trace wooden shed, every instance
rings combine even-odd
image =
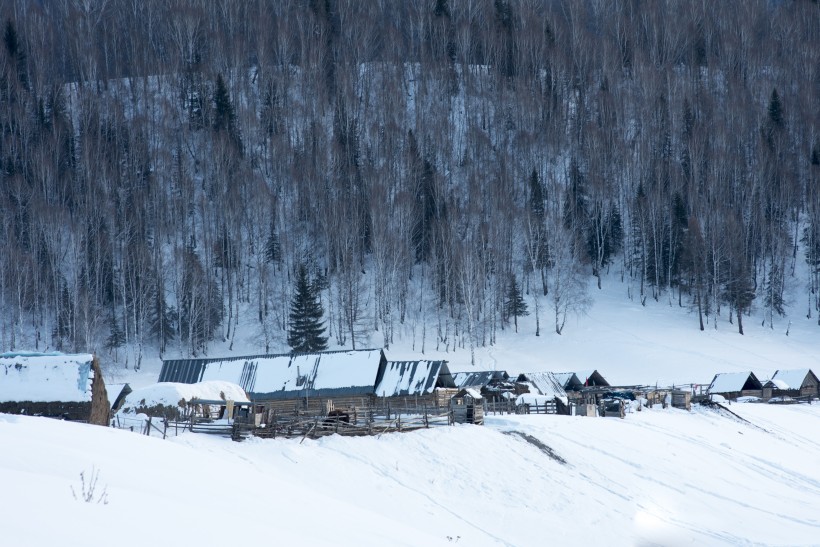
[[[471,388],[463,388],[456,393],[451,399],[450,405],[452,420],[455,423],[466,423],[470,424],[483,425],[484,421],[484,411],[483,404],[484,400],[481,394],[477,389]]]
[[[482,396],[489,401],[503,401],[514,398],[518,394],[516,391],[515,381],[511,380],[509,374],[505,371],[499,371],[481,371],[459,372],[453,373],[454,382],[458,389],[469,387],[480,390]]]
[[[820,382],[818,382],[818,378],[811,369],[797,369],[793,370],[778,370],[764,386],[767,389],[771,389],[771,396],[786,396],[794,398],[807,398],[820,397]]]
[[[739,397],[762,397],[763,393],[763,386],[753,372],[748,371],[746,372],[722,373],[716,374],[709,387],[708,392],[711,395],[717,394],[722,396],[727,399],[736,399]]]
[[[109,421],[110,407],[103,378],[98,359],[93,354],[77,354],[20,352],[0,354],[0,412],[5,413],[49,417],[107,426]]]
[[[525,386],[528,391],[523,392],[547,397],[555,402],[556,409],[556,413],[566,415],[570,414],[569,398],[563,387],[563,382],[554,373],[542,371],[536,372],[523,373],[518,376],[517,383],[521,386]]]

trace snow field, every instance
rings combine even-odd
[[[817,545],[820,534],[820,470],[820,440],[813,434],[820,424],[820,405],[733,404],[729,409],[752,423],[698,406],[692,411],[650,409],[628,414],[625,420],[558,416],[487,416],[487,426],[458,426],[362,438],[331,436],[314,441],[253,439],[239,444],[221,437],[187,433],[166,441],[122,431],[36,418],[0,415],[0,439],[6,449],[0,452],[0,514],[4,514],[4,542],[31,546],[97,544],[118,536],[123,546],[169,545],[184,541],[205,544],[272,541],[278,544],[323,545],[571,545],[606,541],[606,545]],[[71,489],[81,492],[80,471],[89,476],[94,468],[98,473],[97,493],[90,504],[74,499]],[[505,435],[504,431],[517,431],[535,437],[567,462],[563,464],[520,436]],[[105,487],[105,503],[95,503]]]

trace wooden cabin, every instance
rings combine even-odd
[[[394,407],[447,407],[451,396],[457,391],[446,361],[388,361],[381,349],[337,351],[304,354],[284,354],[202,359],[164,360],[159,380],[163,382],[193,383],[208,380],[222,380],[236,383],[244,389],[255,404],[279,413],[326,413],[339,409],[364,408],[388,403]]]
[[[479,390],[472,388],[463,388],[453,395],[450,402],[451,414],[451,418],[454,423],[466,423],[470,424],[483,425],[484,421],[484,399]]]
[[[5,353],[0,356],[0,413],[41,416],[108,426],[110,407],[104,381],[98,359],[91,354],[32,353]]]
[[[457,388],[471,388],[478,389],[485,400],[493,402],[502,401],[515,398],[516,394],[517,396],[515,383],[506,371],[473,371],[469,372],[459,372],[453,373],[454,382]]]
[[[766,398],[774,397],[809,398],[820,397],[820,382],[818,382],[818,378],[811,369],[797,369],[793,370],[777,370],[771,379],[764,384],[764,391],[766,391]]]
[[[716,374],[709,387],[708,392],[711,395],[717,394],[722,396],[727,399],[735,400],[739,397],[762,397],[764,388],[753,372],[748,372],[722,373]]]
[[[520,374],[517,379],[517,383],[527,389],[524,393],[534,394],[547,397],[555,401],[557,414],[570,415],[569,399],[567,393],[564,389],[562,380],[557,377],[553,372],[531,372]]]

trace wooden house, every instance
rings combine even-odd
[[[501,401],[509,399],[514,399],[517,394],[515,384],[506,371],[474,371],[470,372],[459,372],[453,373],[454,384],[459,388],[473,388],[479,390],[482,396],[489,401]]]
[[[800,398],[820,397],[820,382],[818,382],[818,378],[811,369],[797,369],[793,370],[777,370],[771,379],[764,384],[764,390],[769,397],[787,396],[793,398],[802,397]]]
[[[763,386],[754,373],[750,372],[720,373],[716,374],[709,387],[708,392],[711,395],[717,394],[722,396],[727,399],[735,399],[749,396],[762,397],[762,392]]]
[[[483,397],[477,389],[467,387],[456,392],[451,399],[450,405],[452,420],[455,423],[463,423],[483,425],[484,421],[484,414]]]
[[[91,354],[32,353],[5,353],[0,356],[0,413],[19,414],[50,417],[107,426],[109,421],[110,407],[98,359]]]
[[[457,391],[446,361],[388,361],[381,349],[337,351],[304,354],[283,354],[201,359],[165,360],[158,381],[189,383],[211,380],[222,380],[237,383],[246,391],[253,402],[279,412],[301,411],[326,413],[338,409],[372,406],[376,404],[389,403],[395,406],[417,405],[440,406],[447,407],[450,397]]]
[[[563,386],[563,382],[553,372],[531,372],[520,374],[517,379],[518,384],[527,388],[529,393],[547,397],[555,400],[556,406],[556,410],[558,414],[569,414],[569,398]]]

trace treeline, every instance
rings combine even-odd
[[[84,350],[106,346],[128,366],[138,366],[146,351],[205,354],[213,340],[233,341],[239,325],[253,324],[264,351],[287,349],[288,308],[303,266],[324,309],[331,345],[389,344],[401,336],[419,349],[486,346],[526,312],[560,334],[568,315],[585,308],[588,280],[615,267],[636,300],[651,298],[693,308],[700,328],[721,315],[741,326],[750,313],[772,325],[784,310],[787,283],[797,284],[810,317],[820,310],[820,10],[815,2],[404,0],[193,1],[12,0],[2,3],[3,37],[0,59],[0,342],[4,348]]]

